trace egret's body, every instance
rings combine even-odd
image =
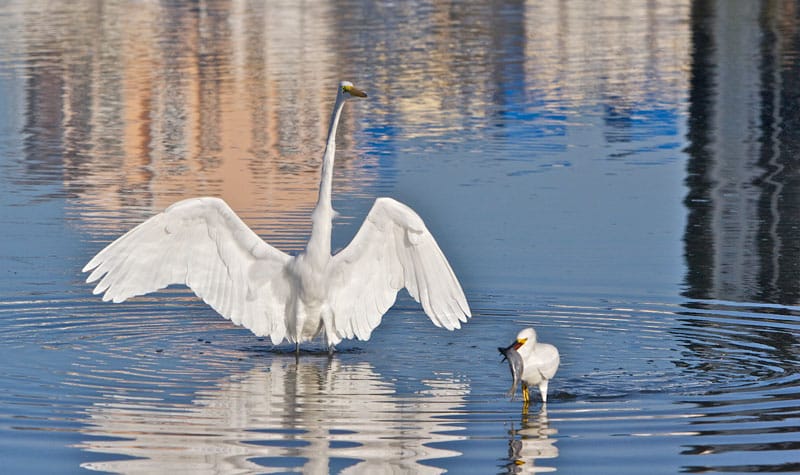
[[[298,345],[323,333],[330,349],[344,338],[368,339],[384,313],[392,306],[400,289],[405,288],[419,302],[434,324],[451,330],[459,327],[471,314],[461,287],[444,255],[418,215],[408,207],[390,198],[378,198],[355,237],[347,247],[335,255],[331,255],[331,235],[334,212],[331,201],[336,129],[344,103],[350,97],[367,97],[349,82],[339,84],[324,154],[318,201],[313,211],[311,236],[304,251],[292,257],[263,241],[219,198],[203,197],[180,201],[136,227],[100,251],[84,268],[83,272],[92,271],[86,282],[98,281],[94,294],[104,293],[103,299],[118,302],[175,284],[185,284],[223,316],[261,336],[269,336],[274,345],[286,339]]]
[[[529,386],[538,386],[540,391],[543,403],[547,403],[547,395],[549,380],[553,378],[557,371],[560,361],[560,356],[556,347],[550,344],[537,342],[537,332],[532,328],[526,328],[519,332],[515,341],[505,350],[514,349],[519,355],[522,361],[522,370],[518,377],[522,382],[523,401],[527,403],[530,401]],[[512,374],[518,373],[512,370]]]

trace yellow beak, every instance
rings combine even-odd
[[[343,87],[343,90],[348,93],[352,96],[364,98],[368,97],[367,96],[367,94],[363,91],[353,86],[348,85]]]

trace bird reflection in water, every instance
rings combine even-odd
[[[212,473],[283,472],[289,469],[310,473],[443,473],[443,469],[419,463],[424,460],[460,456],[460,452],[434,447],[466,437],[452,434],[464,429],[452,425],[441,415],[462,407],[469,390],[465,383],[446,377],[422,381],[426,388],[412,397],[400,397],[392,384],[385,381],[366,363],[343,364],[337,358],[305,357],[297,360],[288,356],[274,357],[269,364],[223,381],[212,389],[199,392],[192,403],[170,404],[163,401],[125,398],[123,394],[90,408],[86,433],[99,438],[82,442],[81,448],[91,452],[119,455],[119,459],[86,463],[83,468],[121,473]]]
[[[504,466],[507,474],[519,474],[553,472],[557,470],[553,467],[541,466],[535,462],[544,459],[553,459],[558,457],[559,453],[558,449],[555,445],[556,441],[553,437],[557,434],[557,430],[550,427],[546,406],[539,412],[529,416],[527,404],[522,411],[520,428],[516,430],[513,424],[508,432],[509,436],[508,454],[507,461]]]

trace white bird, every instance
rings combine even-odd
[[[527,404],[530,400],[528,385],[538,385],[543,403],[547,403],[547,395],[549,380],[555,376],[560,362],[560,356],[556,347],[550,344],[537,342],[537,334],[533,328],[525,328],[519,332],[514,342],[506,348],[499,348],[500,352],[505,355],[512,349],[518,353],[522,368],[517,367],[519,361],[513,353],[508,356],[512,369],[512,374],[514,378],[512,389],[512,395],[518,381],[522,380],[522,387],[523,401]]]
[[[311,235],[304,251],[291,256],[269,245],[250,229],[223,200],[211,197],[187,199],[176,203],[136,227],[104,248],[83,267],[83,272],[92,271],[86,282],[99,281],[92,293],[103,294],[103,301],[121,302],[131,297],[152,292],[172,284],[185,284],[222,316],[260,336],[269,336],[274,345],[285,339],[297,345],[311,340],[322,332],[329,351],[344,338],[368,339],[386,311],[394,304],[398,291],[403,287],[419,303],[435,325],[450,330],[456,329],[472,315],[461,286],[440,248],[420,217],[406,205],[387,197],[377,198],[363,224],[348,246],[335,255],[331,255],[331,235],[334,212],[331,201],[336,130],[344,103],[352,97],[366,97],[365,93],[344,80],[338,87],[323,159],[318,201],[311,215],[312,225]]]

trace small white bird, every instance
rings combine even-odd
[[[367,96],[346,80],[338,85],[323,161],[318,201],[311,215],[312,225],[311,235],[304,251],[293,257],[267,244],[246,225],[222,199],[208,197],[187,199],[176,203],[133,229],[104,248],[83,268],[83,272],[92,271],[86,282],[99,281],[93,294],[104,293],[103,301],[119,302],[175,284],[185,284],[224,317],[260,336],[269,336],[274,345],[286,339],[298,345],[323,333],[329,350],[344,338],[368,339],[386,311],[394,304],[398,291],[403,288],[419,303],[436,326],[454,330],[471,315],[464,293],[447,260],[420,217],[409,207],[390,198],[378,198],[349,246],[334,255],[330,252],[333,214],[331,195],[337,125],[346,99]]]
[[[511,392],[512,396],[518,382],[522,380],[522,387],[523,401],[527,404],[530,400],[528,385],[538,385],[543,403],[547,403],[547,395],[549,380],[553,378],[557,371],[560,361],[559,353],[556,347],[550,344],[537,342],[537,334],[533,328],[525,328],[519,332],[514,342],[506,348],[498,348],[501,353],[508,358],[512,369],[513,384]],[[516,351],[519,357],[513,354],[512,350]]]

